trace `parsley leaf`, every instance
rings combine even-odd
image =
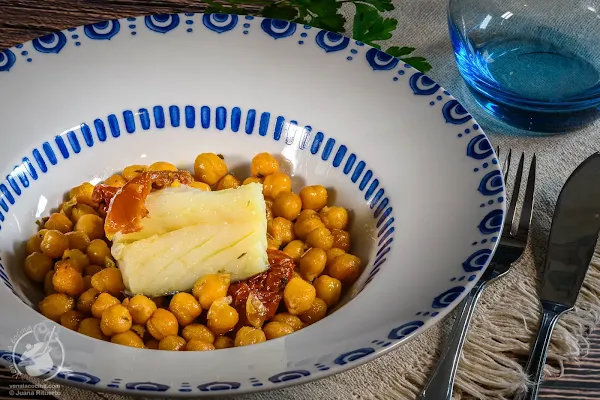
[[[267,18],[271,18],[291,21],[295,20],[298,14],[298,8],[286,4],[280,3],[276,3],[268,6],[264,7],[260,13],[260,15]]]
[[[429,71],[433,68],[432,67],[427,61],[424,57],[410,57],[406,58],[401,59],[406,63],[412,66],[420,71],[424,73]]]
[[[386,54],[387,53],[395,57],[400,58],[411,53],[415,50],[415,48],[409,47],[404,47],[392,46],[386,50]]]
[[[353,34],[353,38],[372,46],[374,41],[385,40],[392,38],[392,33],[396,28],[397,24],[397,20],[390,18],[383,18],[375,8],[369,5],[361,4],[356,4],[356,13],[354,19]]]

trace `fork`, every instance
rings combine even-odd
[[[511,267],[521,258],[527,243],[533,208],[536,165],[536,157],[533,155],[529,169],[519,222],[515,227],[517,205],[521,188],[521,184],[524,168],[525,156],[522,152],[516,174],[510,203],[503,224],[502,233],[496,252],[485,272],[461,304],[448,342],[443,350],[437,366],[419,397],[420,400],[451,400],[455,376],[464,342],[470,321],[477,302],[485,287],[490,283],[508,273]],[[505,183],[509,172],[512,151],[509,150],[507,158],[503,165],[503,176]],[[500,148],[495,151],[499,159]]]

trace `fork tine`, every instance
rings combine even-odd
[[[536,157],[534,153],[532,158],[527,180],[525,195],[518,227],[516,235],[517,238],[526,240],[528,234],[531,221],[534,201],[534,196],[536,172]]]
[[[509,151],[506,160],[503,164],[502,166],[503,174],[504,181],[506,182],[510,168],[510,166],[512,155],[512,149],[509,149]]]
[[[511,233],[515,217],[515,211],[519,196],[522,176],[524,167],[524,153],[522,153],[517,170],[515,179],[513,187],[513,192],[511,198],[510,204],[506,214],[503,226],[503,235]]]

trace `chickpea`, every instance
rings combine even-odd
[[[286,219],[291,221],[297,218],[300,213],[302,206],[301,200],[299,196],[292,192],[281,192],[274,198],[273,209],[274,215],[278,217],[282,217]]]
[[[59,293],[64,293],[76,297],[82,294],[85,290],[85,285],[82,274],[71,266],[67,264],[65,265],[61,265],[57,267],[53,276],[52,281],[55,290]]]
[[[269,199],[265,199],[266,215],[267,222],[273,219],[274,218],[273,207],[273,200]]]
[[[227,174],[218,181],[216,185],[216,190],[221,190],[234,188],[238,188],[241,184],[241,182],[234,176],[230,174]]]
[[[147,336],[146,335],[147,330],[145,326],[144,325],[134,324],[133,324],[131,328],[131,331],[135,333],[142,339]],[[124,303],[123,305],[127,307]]]
[[[73,298],[63,293],[56,293],[46,296],[39,304],[39,309],[42,314],[46,317],[54,321],[58,322],[60,317],[66,312],[74,308],[75,302]]]
[[[211,187],[207,184],[203,182],[197,182],[195,181],[190,183],[189,182],[188,186],[205,191],[211,191]]]
[[[207,324],[209,329],[217,335],[221,335],[233,330],[239,320],[239,315],[235,308],[234,308],[227,303],[231,300],[227,298],[223,298],[214,301],[211,306],[207,314]]]
[[[144,172],[148,171],[148,167],[144,165],[131,165],[123,169],[122,175],[124,179],[128,181],[138,176]]]
[[[236,334],[234,343],[235,347],[245,346],[255,344],[261,343],[266,341],[266,337],[264,332],[259,328],[245,326],[240,328]]]
[[[101,340],[108,340],[108,338],[102,331],[100,325],[100,319],[94,318],[86,318],[79,323],[78,332],[87,336]]]
[[[319,218],[320,220],[319,214],[314,210],[305,209],[300,212],[300,213],[296,220],[297,222],[304,221],[314,218]]]
[[[275,339],[293,333],[294,329],[289,325],[285,323],[273,321],[262,327],[267,340]]]
[[[315,298],[310,308],[306,311],[298,315],[305,324],[310,325],[322,319],[326,316],[327,312],[327,304],[323,300],[319,298]]]
[[[28,255],[33,253],[36,252],[41,253],[41,247],[40,247],[43,240],[44,236],[47,231],[46,229],[42,229],[31,237],[28,241],[26,246]]]
[[[246,185],[252,183],[261,183],[262,185],[263,179],[258,177],[252,177],[254,176],[246,178],[243,182],[242,185]]]
[[[276,172],[265,177],[263,184],[263,194],[266,198],[275,199],[279,193],[284,192],[291,192],[291,178],[286,174],[282,172]]]
[[[309,209],[318,211],[327,205],[328,195],[326,188],[321,185],[315,185],[313,186],[307,186],[302,189],[299,194],[302,201],[302,209]]]
[[[170,163],[166,162],[155,162],[148,167],[148,171],[178,171],[178,168],[174,165]]]
[[[220,336],[215,339],[214,345],[216,349],[221,349],[230,348],[234,347],[234,340],[226,336]]]
[[[284,247],[283,252],[289,256],[294,259],[295,262],[299,262],[302,255],[307,251],[307,247],[303,241],[299,240],[293,240]]]
[[[158,307],[147,322],[146,326],[150,334],[157,340],[161,340],[168,336],[173,335],[177,335],[179,327],[176,317],[169,311]]]
[[[130,330],[132,326],[132,318],[127,308],[119,303],[109,307],[102,313],[101,322],[101,329],[104,334],[108,336],[111,336],[118,333],[122,333]]]
[[[281,240],[273,238],[270,234],[267,234],[267,248],[270,249],[279,250],[282,244]]]
[[[24,271],[28,278],[35,282],[43,282],[48,272],[53,269],[53,260],[45,254],[34,252],[28,256],[25,260],[24,267]]]
[[[293,222],[281,217],[276,217],[275,219],[268,221],[267,228],[268,226],[268,233],[275,239],[281,241],[281,244],[285,245],[294,240],[295,238],[293,227]]]
[[[255,177],[264,177],[273,174],[279,170],[279,164],[277,160],[269,153],[264,152],[258,154],[254,156],[251,162],[251,174]]]
[[[60,258],[64,252],[64,251],[68,249],[68,240],[65,235],[61,232],[56,230],[48,230],[44,236],[40,246],[41,251],[46,255],[51,258]]]
[[[52,279],[54,272],[51,268],[46,274],[44,278],[44,293],[46,296],[57,292],[53,288]]]
[[[298,316],[287,313],[279,313],[272,318],[271,322],[280,322],[285,324],[291,327],[296,331],[300,330],[305,326]]]
[[[125,288],[122,277],[121,271],[117,268],[106,268],[93,275],[92,280],[92,286],[100,292],[107,292],[115,296],[119,295]]]
[[[133,331],[130,330],[125,332],[115,334],[111,338],[111,342],[114,343],[126,346],[138,348],[145,348],[143,340]]]
[[[342,287],[342,283],[337,279],[331,277],[327,275],[321,275],[313,282],[313,286],[314,286],[316,290],[316,297],[325,301],[326,305],[330,308],[336,305],[339,301],[341,294]]]
[[[331,232],[333,236],[333,248],[338,248],[343,250],[347,252],[350,250],[351,244],[350,234],[347,231],[338,229],[332,229]]]
[[[316,296],[315,288],[309,283],[299,278],[292,278],[285,287],[283,296],[285,304],[289,313],[293,315],[297,315],[305,311],[309,310]]]
[[[186,344],[186,340],[179,336],[171,335],[164,338],[159,342],[158,347],[159,350],[180,351],[185,350]]]
[[[341,207],[333,206],[331,207],[324,207],[319,214],[320,217],[326,228],[330,229],[338,229],[343,230],[347,227],[348,223],[348,214],[347,210]]]
[[[327,257],[327,268],[329,268],[335,258],[338,256],[347,253],[343,250],[338,248],[332,248],[326,251]]]
[[[96,239],[91,241],[86,251],[90,261],[93,264],[100,265],[104,265],[106,257],[111,257],[111,253],[109,248],[107,244],[104,240]]]
[[[187,351],[206,351],[215,350],[215,346],[212,344],[204,342],[200,340],[194,339],[193,339],[188,342],[187,343],[185,349]]]
[[[303,217],[301,212],[300,216],[294,225],[294,232],[297,238],[304,240],[307,238],[310,233],[318,228],[325,227],[320,219],[316,214],[312,217]]]
[[[96,207],[98,205],[92,201],[92,194],[94,190],[94,186],[89,182],[85,182],[79,186],[74,188],[70,192],[70,199],[76,199],[77,203],[85,204],[92,207]]]
[[[345,284],[349,284],[354,283],[359,276],[361,271],[361,259],[351,254],[342,254],[334,259],[329,268],[329,275],[341,281]]]
[[[113,175],[106,179],[104,182],[105,185],[117,188],[120,188],[124,186],[127,182],[121,175],[117,174],[113,174]]]
[[[177,319],[180,326],[186,326],[193,322],[202,312],[202,308],[194,296],[188,293],[181,292],[174,295],[171,300],[169,305],[169,309]]]
[[[74,224],[78,224],[77,223],[82,216],[87,215],[98,215],[96,211],[91,207],[85,204],[77,204],[71,211],[71,220]]]
[[[86,316],[81,312],[76,310],[70,310],[61,315],[60,320],[60,324],[71,330],[77,331],[80,323]]]
[[[70,232],[73,228],[73,224],[71,220],[65,215],[60,213],[53,213],[46,222],[44,226],[45,229],[58,231],[62,233],[66,233]]]
[[[100,293],[96,289],[90,288],[85,291],[77,300],[77,310],[87,314],[91,313],[93,304],[94,304]],[[100,315],[101,317],[101,312]]]
[[[90,242],[89,238],[82,232],[72,231],[74,232],[69,232],[65,235],[69,242],[69,249],[73,250],[77,250],[85,252]]]
[[[320,248],[324,250],[328,250],[332,248],[334,240],[334,237],[330,231],[323,226],[317,228],[309,233],[306,238],[306,242],[308,246],[313,247]]]
[[[194,164],[194,169],[195,179],[198,181],[203,182],[211,186],[215,185],[219,180],[227,174],[227,166],[222,158],[213,153],[203,153],[198,155]]]
[[[104,237],[104,222],[100,216],[91,214],[87,214],[82,216],[81,216],[75,225],[75,231],[79,231],[86,234],[90,240],[100,239]]]
[[[182,336],[187,342],[194,339],[203,341],[207,343],[213,343],[215,339],[214,333],[204,325],[196,323],[187,326],[182,329]]]
[[[103,269],[101,266],[95,265],[88,265],[88,266],[84,268],[83,273],[84,276],[92,276],[99,272]]]
[[[102,318],[103,313],[109,308],[114,305],[120,304],[120,301],[115,297],[107,293],[100,293],[96,298],[96,299],[92,305],[91,310],[92,315],[96,318]]]
[[[303,277],[307,280],[311,282],[322,273],[326,266],[327,256],[325,250],[318,248],[312,248],[308,250],[300,260],[299,265],[300,271]]]
[[[214,301],[220,298],[227,296],[227,291],[229,287],[231,278],[230,274],[208,274],[199,279],[194,285],[192,292],[193,294],[198,300],[203,309],[208,310]]]
[[[132,316],[134,323],[138,324],[145,325],[150,318],[157,309],[157,305],[150,299],[144,295],[138,294],[131,298],[126,305],[130,312]]]
[[[145,346],[147,349],[151,349],[158,350],[159,341],[158,341],[154,339],[151,339],[145,342]]]
[[[69,264],[79,272],[82,273],[84,269],[88,267],[90,263],[88,256],[81,251],[76,249],[71,250],[69,249],[64,252],[62,256],[62,261],[68,261]]]

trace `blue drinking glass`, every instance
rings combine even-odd
[[[448,14],[450,35],[459,70],[478,103],[492,115],[513,126],[535,132],[562,132],[574,129],[590,123],[600,116],[600,0],[450,0]]]

